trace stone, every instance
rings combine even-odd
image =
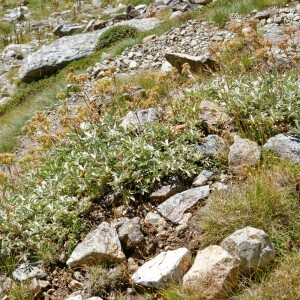
[[[22,282],[32,278],[42,279],[46,278],[47,274],[41,269],[40,269],[38,264],[34,263],[23,263],[14,271],[13,271],[12,275],[14,279]]]
[[[209,178],[214,174],[212,172],[204,170],[204,171],[201,172],[196,178],[193,182],[192,185],[194,187],[199,187],[204,185],[208,182]]]
[[[213,1],[214,0],[189,0],[190,3],[195,4],[206,5]]]
[[[170,53],[166,52],[165,55],[166,60],[174,67],[179,70],[180,73],[182,71],[182,67],[185,63],[189,64],[192,72],[198,72],[202,71],[210,73],[211,71],[215,71],[218,67],[217,62],[212,59],[211,59],[209,54],[205,54],[200,56],[194,56],[186,54],[176,53]]]
[[[197,145],[196,144],[197,150],[201,155],[207,155],[220,156],[224,156],[228,154],[228,149],[229,151],[227,144],[224,140],[224,139],[217,135],[208,135],[207,137],[203,138],[202,143],[201,143]]]
[[[64,299],[67,300],[81,300],[85,299],[83,297],[83,293],[82,291],[78,291],[76,292],[75,292],[70,295],[66,298]]]
[[[221,247],[227,251],[233,256],[240,258],[240,266],[243,271],[247,271],[256,268],[262,268],[266,266],[273,260],[275,256],[275,252],[274,247],[267,234],[262,230],[251,227],[247,227],[243,229],[238,230],[226,238],[221,242]]]
[[[30,284],[30,290],[33,294],[35,298],[36,297],[42,292],[42,288],[39,283],[39,281],[35,278],[33,278]]]
[[[163,216],[169,220],[174,223],[179,223],[185,212],[187,210],[197,203],[199,200],[204,199],[209,195],[210,190],[208,185],[191,189],[185,191],[177,194],[169,198],[164,202],[157,207],[157,209]]]
[[[300,137],[295,135],[289,134],[279,134],[273,137],[272,137],[267,141],[263,147],[265,149],[267,149],[275,152],[279,154],[282,158],[291,160],[294,164],[299,164],[300,162]]]
[[[150,199],[154,201],[159,201],[159,202],[163,201],[176,194],[177,193],[181,192],[184,188],[180,179],[178,176],[174,175],[164,179],[161,183],[159,188],[154,192],[150,194]]]
[[[230,169],[236,173],[243,173],[244,170],[248,168],[256,165],[260,159],[261,155],[261,151],[257,143],[248,139],[243,139],[236,135],[234,138],[234,144],[230,146],[230,149],[228,157],[228,161]]]
[[[184,248],[178,248],[180,249],[160,253],[159,255],[147,262],[142,266],[133,274],[131,278],[134,283],[140,285],[153,288],[162,288],[166,287],[171,284],[175,284],[179,282],[187,271],[191,265],[192,259],[191,255],[188,249]]]
[[[144,219],[145,224],[157,227],[164,227],[166,226],[166,222],[159,214],[151,212],[149,212],[145,217],[145,221]]]
[[[13,282],[10,278],[3,275],[0,275],[0,297],[3,296],[4,293],[11,288]]]
[[[121,126],[125,128],[130,127],[135,127],[137,128],[144,125],[146,123],[153,122],[161,117],[162,113],[161,109],[155,108],[150,108],[148,109],[141,110],[135,111],[131,111],[126,115],[124,119],[120,125]]]
[[[237,276],[239,268],[239,259],[232,256],[220,246],[212,245],[198,252],[193,265],[183,278],[183,286],[197,294],[201,295],[201,299],[208,300],[228,299],[228,292],[237,284]]]
[[[70,280],[72,281],[68,284],[68,288],[72,291],[75,291],[82,288],[83,286],[84,285],[80,282],[76,280]]]
[[[32,51],[32,47],[30,45],[24,44],[11,44],[7,46],[6,46],[4,50],[2,52],[2,58],[6,59],[13,58],[21,60],[22,59]]]
[[[223,108],[212,102],[211,101],[203,100],[200,104],[199,108],[200,112],[199,116],[201,119],[205,127],[208,131],[214,131],[218,129],[219,128],[228,128],[231,120],[229,116],[225,111]]]
[[[184,17],[184,13],[181,11],[176,11],[172,13],[169,19],[172,20],[176,20]]]
[[[86,26],[83,24],[69,24],[71,25],[65,24],[61,24],[57,26],[56,26],[52,33],[55,35],[60,37],[72,35],[74,33],[78,30],[82,29]]]
[[[140,246],[144,241],[144,236],[141,230],[141,225],[139,216],[131,219],[127,219],[123,224],[118,230],[118,235],[121,242],[125,249],[134,249]]]
[[[107,27],[93,32],[74,35],[72,36],[66,36],[56,40],[49,45],[45,45],[35,52],[29,55],[24,59],[21,67],[19,73],[20,78],[23,82],[30,83],[34,81],[50,75],[54,73],[58,70],[64,67],[71,62],[88,56],[95,52],[96,47],[99,37],[107,30],[112,27],[107,26]],[[141,31],[147,30],[153,28],[158,25],[161,21],[151,18],[146,19],[138,19],[121,22],[112,26],[121,25],[130,25],[135,27]]]
[[[125,256],[122,250],[120,242],[115,228],[110,225],[106,222],[102,222],[97,229],[91,232],[85,237],[83,241],[76,246],[73,252],[67,262],[68,267],[77,267],[85,265],[92,265],[100,261],[110,261],[121,262],[125,260]]]
[[[261,12],[257,12],[254,16],[254,18],[259,20],[268,19],[270,17],[270,13],[267,11],[259,11]]]
[[[96,296],[95,297],[91,297],[86,300],[103,300],[103,298]]]

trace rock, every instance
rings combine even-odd
[[[213,1],[214,0],[189,0],[190,3],[195,4],[206,5]]]
[[[159,214],[151,212],[149,212],[146,216],[144,222],[146,223],[144,224],[151,225],[157,227],[164,227],[166,226],[166,222]]]
[[[99,38],[103,33],[111,27],[107,27],[93,32],[70,36],[66,36],[56,40],[49,45],[42,46],[40,49],[33,53],[28,55],[24,60],[19,72],[20,79],[24,82],[30,83],[41,78],[52,74],[58,70],[64,67],[71,62],[90,55],[94,52]],[[142,31],[153,28],[161,22],[156,19],[140,19],[126,21],[118,23],[118,25],[130,25],[135,27]]]
[[[22,60],[28,53],[32,51],[32,47],[30,45],[24,44],[11,44],[6,47],[5,48],[2,53],[2,57],[5,59],[13,58]]]
[[[76,267],[84,265],[92,265],[98,261],[113,261],[120,262],[125,260],[125,256],[122,250],[120,242],[116,231],[114,227],[110,226],[107,222],[102,222],[97,229],[91,232],[85,237],[83,241],[76,246],[73,252],[67,262],[68,267]]]
[[[10,278],[3,275],[0,275],[0,297],[3,296],[4,293],[11,288],[13,282]]]
[[[291,160],[294,164],[299,164],[300,162],[300,137],[298,136],[294,136],[291,134],[279,134],[269,139],[265,145],[262,148],[267,149],[275,152],[279,154],[282,158]]]
[[[65,24],[61,24],[57,26],[56,26],[52,33],[60,37],[72,35],[74,33],[78,30],[83,28],[86,26],[83,24],[73,24],[69,25]]]
[[[196,146],[198,151],[201,155],[205,155],[222,156],[220,157],[227,155],[229,149],[224,139],[217,135],[208,135],[208,136],[204,138],[201,144],[197,145]]]
[[[64,299],[67,300],[81,300],[85,299],[83,297],[83,293],[82,291],[78,291],[76,292],[75,292],[70,295],[66,298]]]
[[[146,37],[143,39],[143,43],[147,43],[156,39],[157,37],[157,35],[153,34],[154,35],[150,35]]]
[[[125,128],[132,126],[137,128],[145,124],[146,123],[153,122],[161,117],[162,113],[161,109],[155,108],[151,108],[142,110],[135,111],[131,111],[126,115],[124,119],[120,125],[121,126]]]
[[[220,182],[215,182],[212,186],[212,188],[219,191],[224,190],[228,190],[229,188],[229,186]]]
[[[214,174],[212,172],[204,170],[204,171],[201,172],[196,178],[192,184],[193,187],[199,187],[204,185],[208,182],[209,178]]]
[[[95,296],[97,297],[91,297],[86,300],[104,300],[102,298]]]
[[[180,179],[178,176],[174,175],[164,179],[161,183],[159,189],[154,192],[150,195],[150,199],[154,201],[160,201],[160,202],[165,200],[177,193],[181,192],[184,188]]]
[[[256,165],[260,159],[261,153],[260,149],[256,142],[251,141],[248,139],[243,139],[236,135],[234,138],[234,144],[230,146],[230,149],[228,159],[230,169],[234,171],[236,173],[241,173],[246,169],[249,167],[252,167]]]
[[[37,279],[35,278],[33,278],[30,285],[30,290],[33,294],[34,296],[34,298],[38,296],[42,291],[42,288],[39,283]]]
[[[257,12],[254,16],[254,18],[259,20],[268,19],[270,17],[270,13],[267,11],[259,11],[261,12]]]
[[[169,19],[172,20],[174,20],[179,19],[184,17],[184,13],[181,11],[176,11],[172,13]]]
[[[239,258],[241,262],[240,261],[240,266],[242,270],[246,271],[253,268],[261,268],[266,266],[274,259],[275,255],[274,247],[271,242],[268,236],[264,231],[251,227],[247,227],[243,229],[238,230],[226,238],[221,242],[221,247],[228,251],[231,255]]]
[[[140,246],[144,241],[144,236],[141,230],[140,217],[136,217],[131,219],[127,219],[124,223],[118,230],[118,235],[121,242],[124,247],[128,249],[134,249]]]
[[[82,288],[83,286],[84,285],[80,282],[76,280],[72,280],[68,285],[68,287],[71,291],[75,291]]]
[[[190,253],[188,249],[184,248],[178,248],[180,249],[160,253],[159,255],[147,262],[136,271],[131,277],[132,281],[136,284],[154,288],[163,288],[171,284],[175,284],[179,282],[190,267],[192,258]]]
[[[214,131],[218,129],[219,128],[228,128],[231,120],[227,113],[225,112],[223,108],[212,102],[211,101],[203,100],[200,104],[199,108],[200,112],[199,116],[204,124],[205,128],[209,131]]]
[[[202,299],[207,299],[211,300],[216,299],[227,299],[229,290],[237,284],[237,276],[239,268],[239,259],[232,256],[220,246],[212,245],[198,252],[193,265],[183,278],[183,286],[200,295]]]
[[[14,279],[22,282],[32,278],[43,279],[48,275],[43,271],[43,270],[38,267],[38,264],[34,263],[23,263],[14,271],[13,271],[12,275]]]
[[[175,223],[179,223],[185,211],[190,208],[200,200],[208,197],[209,193],[209,186],[202,186],[204,187],[199,187],[187,190],[171,197],[157,207],[157,210],[166,218],[171,221]]]
[[[168,62],[174,67],[178,69],[181,73],[182,69],[182,65],[186,63],[190,64],[191,70],[191,71],[196,72],[204,71],[205,72],[209,72],[213,71],[217,69],[217,63],[212,59],[211,59],[209,54],[207,54],[199,56],[192,56],[187,54],[175,53],[165,53],[165,57]]]

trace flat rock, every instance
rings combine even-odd
[[[230,169],[234,171],[236,173],[242,173],[246,168],[251,167],[255,166],[258,162],[261,156],[261,153],[260,148],[257,144],[257,143],[248,139],[243,139],[238,136],[234,136],[234,144],[230,146],[230,152],[229,150],[228,160]]]
[[[121,126],[125,128],[130,127],[139,127],[147,123],[153,122],[161,117],[162,113],[161,109],[155,108],[150,108],[148,109],[141,110],[135,111],[131,111],[126,115],[124,119],[120,125]]]
[[[74,33],[78,30],[83,28],[87,25],[81,24],[61,24],[57,26],[56,26],[52,33],[60,37],[72,35]]]
[[[190,253],[188,249],[184,248],[178,248],[180,249],[160,253],[159,255],[147,262],[136,271],[131,277],[132,281],[136,284],[154,288],[163,288],[171,284],[175,284],[179,282],[190,267],[192,262],[192,258]]]
[[[269,139],[267,142],[262,148],[267,149],[275,152],[279,154],[282,158],[291,160],[294,164],[299,164],[300,162],[300,137],[287,134],[279,134]]]
[[[43,271],[43,270],[39,268],[38,264],[34,263],[23,263],[14,271],[13,271],[12,275],[14,279],[22,282],[32,278],[43,279],[48,275]]]
[[[213,135],[208,135],[207,137],[203,138],[202,143],[201,143],[196,146],[199,153],[203,155],[223,156],[227,155],[229,150],[227,144],[223,138],[215,134],[211,134]]]
[[[27,56],[24,60],[19,72],[20,79],[24,82],[29,83],[33,81],[38,80],[44,77],[52,74],[58,70],[64,67],[71,62],[91,55],[95,50],[99,37],[107,30],[112,27],[107,27],[93,32],[62,37],[63,38],[58,39],[49,45],[45,45],[35,52]],[[138,19],[119,22],[118,25],[130,25],[135,27],[142,31],[153,28],[161,22],[156,19],[152,18],[146,19]]]
[[[183,278],[183,286],[195,292],[201,296],[201,299],[207,299],[211,300],[226,299],[231,288],[235,286],[237,282],[237,276],[239,268],[239,259],[232,256],[220,246],[212,245],[198,252],[193,265]]]
[[[211,59],[209,54],[207,54],[199,56],[194,56],[186,54],[176,53],[170,53],[166,52],[165,55],[166,60],[174,67],[178,69],[181,73],[182,69],[182,65],[186,63],[190,65],[191,71],[196,72],[204,71],[208,72],[216,70],[217,66],[218,66],[216,62],[212,59]]]
[[[251,227],[247,227],[243,229],[238,230],[226,238],[221,242],[221,247],[228,251],[231,255],[240,258],[240,266],[242,270],[248,270],[253,268],[264,267],[273,260],[275,256],[275,252],[274,247],[267,234],[262,230]]]
[[[91,232],[85,237],[83,241],[76,246],[73,252],[67,262],[68,267],[76,267],[86,265],[92,265],[100,261],[113,261],[120,262],[125,260],[125,256],[122,250],[118,235],[115,228],[110,225],[106,222],[102,222],[97,229]]]
[[[158,201],[163,201],[177,193],[181,192],[184,188],[180,179],[178,176],[170,176],[162,181],[160,187],[154,192],[150,195],[151,200]]]
[[[171,197],[158,206],[157,209],[164,217],[171,221],[175,223],[179,223],[185,212],[200,200],[208,197],[209,193],[209,185],[190,189],[185,191],[177,194]]]

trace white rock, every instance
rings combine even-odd
[[[241,261],[241,268],[244,270],[248,270],[252,268],[263,267],[267,265],[271,261],[272,261],[275,255],[274,247],[269,238],[267,234],[262,230],[251,227],[247,227],[243,229],[238,230],[226,238],[222,241],[221,246],[232,255],[239,258]]]
[[[237,283],[237,275],[239,268],[239,259],[232,256],[220,246],[212,245],[198,252],[193,265],[183,278],[183,286],[197,293],[203,299],[225,299],[227,292]]]
[[[157,207],[157,210],[166,218],[175,223],[179,223],[185,211],[190,208],[200,200],[206,198],[209,194],[209,185],[190,189],[185,191],[177,194],[169,198]]]
[[[156,288],[163,288],[171,284],[177,283],[180,281],[191,265],[191,255],[188,249],[184,248],[178,248],[180,249],[160,253],[159,255],[147,262],[142,266],[133,274],[131,278],[133,282],[139,285]]]
[[[102,222],[98,228],[87,235],[82,242],[77,245],[67,262],[68,267],[76,267],[84,265],[91,265],[99,261],[104,260],[123,261],[125,260],[125,256],[122,250],[118,235],[115,228],[110,225],[106,222]]]

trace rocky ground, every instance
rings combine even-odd
[[[231,119],[223,109],[210,101],[201,101],[201,120],[212,134],[207,134],[198,145],[200,153],[217,155],[221,152],[228,154],[228,163],[233,176],[204,170],[191,182],[184,182],[176,176],[165,179],[149,197],[149,202],[142,204],[112,206],[118,195],[107,195],[101,203],[94,203],[86,219],[87,227],[93,229],[76,247],[70,255],[63,253],[59,255],[58,263],[46,267],[39,263],[22,263],[12,274],[12,278],[0,276],[0,295],[2,300],[9,299],[6,294],[13,282],[29,282],[36,299],[96,300],[105,299],[153,299],[159,295],[150,292],[178,282],[200,294],[205,299],[221,299],[227,296],[227,288],[235,286],[239,275],[255,268],[268,266],[275,256],[276,249],[267,234],[259,228],[246,227],[234,232],[217,245],[212,245],[198,251],[199,238],[202,232],[197,225],[196,213],[209,203],[210,195],[216,191],[226,192],[232,188],[234,176],[240,176],[245,168],[256,166],[259,162],[262,148],[271,150],[296,164],[300,164],[300,138],[287,134],[279,134],[271,138],[261,148],[257,143],[240,137],[234,132],[230,132],[230,139],[219,136],[217,127],[221,124],[230,129]],[[155,36],[146,37],[143,43],[126,50],[117,57],[104,59],[87,70],[88,76],[81,85],[91,103],[97,99],[92,90],[97,80],[105,78],[107,71],[113,68],[116,76],[131,75],[147,70],[168,71],[174,66],[187,62],[192,66],[213,69],[217,64],[208,51],[217,43],[231,41],[235,35],[230,26],[253,18],[259,20],[259,26],[265,38],[272,40],[274,54],[280,63],[288,63],[288,56],[299,54],[300,34],[300,5],[296,3],[282,8],[272,8],[246,16],[233,15],[228,25],[223,30],[203,20],[191,20],[159,37]],[[97,40],[105,30],[116,24],[129,24],[143,30],[155,27],[161,22],[155,18],[158,11],[171,8],[174,19],[184,11],[198,8],[204,1],[155,1],[156,5],[136,7],[131,13],[116,14],[124,6],[119,6],[116,11],[111,7],[106,7],[104,12],[113,15],[108,21],[98,20],[88,14],[82,23],[70,24],[69,16],[76,7],[68,11],[52,14],[50,18],[41,22],[40,26],[53,30],[60,38],[53,40],[53,35],[46,36],[45,40],[34,40],[26,44],[10,44],[3,51],[0,63],[2,92],[0,103],[5,103],[16,89],[8,79],[10,72],[20,67],[20,72],[15,77],[26,82],[31,82],[56,71],[71,61],[87,56],[94,52]],[[108,277],[124,272],[128,274],[127,281],[117,280],[115,286],[104,283],[97,297],[90,285],[91,279],[83,266],[92,266],[99,261],[115,262],[115,267],[104,271]],[[128,113],[120,126],[140,126],[160,119],[161,112],[157,107]],[[30,12],[23,5],[21,9],[10,11],[3,17],[7,22],[17,18],[22,19],[21,28],[26,28]],[[291,27],[296,28],[293,39],[285,49],[278,47],[278,42],[290,37],[286,29]],[[84,102],[75,92],[67,100],[69,105],[76,107]],[[59,127],[59,113],[49,110],[48,115],[52,119],[54,131]],[[32,146],[26,139],[19,153],[20,158]],[[81,11],[96,8],[82,2]],[[138,291],[149,291],[146,297],[139,296]],[[117,291],[121,291],[124,298],[118,298]],[[75,34],[78,28],[87,32]]]

